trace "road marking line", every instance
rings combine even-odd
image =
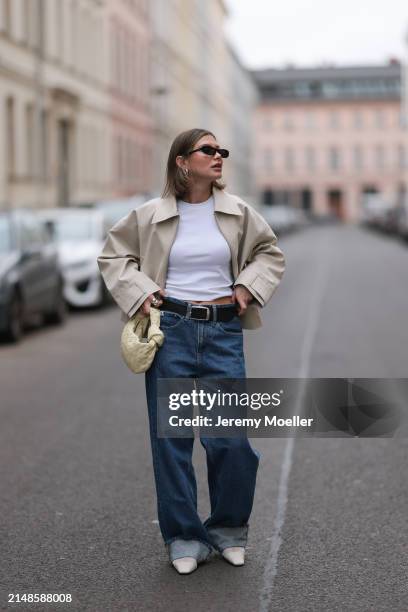
[[[259,612],[268,612],[271,604],[275,578],[277,574],[279,550],[282,542],[281,534],[285,520],[288,495],[288,485],[293,459],[295,437],[289,437],[284,450],[279,483],[277,503],[277,511],[273,526],[270,549],[268,554],[263,577],[263,585],[260,592],[259,601]],[[299,373],[299,378],[305,380],[300,385],[294,414],[298,415],[301,409],[306,380],[309,374],[311,354],[318,326],[319,316],[329,271],[330,255],[331,251],[327,234],[325,234],[325,239],[321,248],[326,256],[322,260],[316,276],[316,287],[310,308],[308,323],[302,345]]]

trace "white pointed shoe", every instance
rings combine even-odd
[[[240,566],[244,565],[245,561],[245,547],[226,547],[222,552],[222,556],[230,563],[235,566]]]
[[[183,557],[173,560],[172,564],[175,568],[179,574],[188,574],[192,572],[197,569],[197,560],[192,557]]]

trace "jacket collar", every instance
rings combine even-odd
[[[241,200],[236,196],[230,194],[224,190],[220,190],[214,187],[213,191],[214,201],[214,211],[234,215],[243,215],[238,203]],[[173,195],[166,198],[160,198],[156,200],[155,211],[152,219],[152,223],[157,223],[168,219],[175,216],[179,216],[176,199]]]

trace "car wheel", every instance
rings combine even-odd
[[[23,334],[23,326],[24,312],[23,303],[19,295],[15,292],[13,295],[9,304],[8,313],[9,316],[8,321],[8,327],[5,333],[7,339],[13,342],[18,342],[21,338]]]
[[[55,304],[54,308],[51,312],[45,313],[45,322],[48,324],[62,324],[66,321],[68,311],[67,304],[64,297],[63,292],[63,286],[61,283],[58,287],[58,293]]]

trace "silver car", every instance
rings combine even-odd
[[[99,306],[111,300],[99,271],[97,263],[97,257],[102,248],[108,228],[103,213],[90,209],[81,209],[72,207],[53,209],[43,209],[36,212],[49,229],[57,245],[60,264],[64,281],[64,296],[69,305],[78,308],[94,306]]]
[[[34,213],[28,209],[16,209],[8,212],[0,212],[0,336],[15,342],[20,340],[26,327],[35,319],[47,323],[63,324],[66,317],[66,306],[63,296],[63,279],[59,268],[57,250]]]

